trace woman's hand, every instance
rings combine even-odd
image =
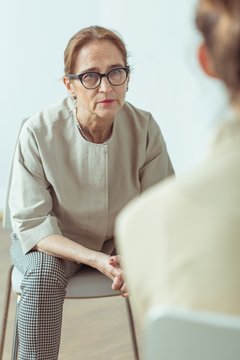
[[[91,265],[95,268],[111,279],[113,280],[112,287],[113,290],[119,290],[122,294],[123,296],[127,296],[127,294],[123,277],[123,272],[121,268],[120,267],[120,260],[118,256],[108,257],[110,256],[103,253],[99,252],[97,254],[96,252],[94,263]]]
[[[61,235],[55,234],[47,237],[39,241],[39,242],[34,248],[34,250],[41,251],[51,255],[59,257],[67,260],[74,261],[78,263],[82,263],[97,269],[108,277],[113,280],[112,289],[115,290],[119,290],[124,297],[126,293],[126,288],[124,283],[123,272],[120,266],[120,256],[110,256],[103,253],[91,250]]]
[[[109,263],[113,266],[116,267],[120,267],[120,263],[121,257],[118,255],[113,255],[115,256],[111,256],[109,259]]]
[[[112,287],[115,290],[120,290],[122,294],[123,297],[127,297],[128,295],[128,293],[126,285],[124,281],[122,283],[123,277],[120,279],[117,277],[116,276],[113,282]],[[111,256],[109,260],[110,265],[114,266],[112,267],[120,268],[120,259],[121,259],[119,255],[114,255],[116,256]],[[122,274],[123,276],[123,273]]]

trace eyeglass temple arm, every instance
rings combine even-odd
[[[67,74],[66,76],[70,79],[79,79],[79,76],[76,74]]]

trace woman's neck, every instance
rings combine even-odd
[[[104,120],[95,116],[93,116],[85,120],[79,118],[77,110],[77,107],[75,107],[75,119],[79,129],[82,135],[86,140],[91,142],[100,144],[106,142],[110,139],[112,134],[113,120],[111,121],[107,121],[103,123]]]
[[[110,139],[110,138],[112,134],[112,125],[107,127],[101,128],[98,126],[92,126],[89,124],[82,125],[79,120],[78,120],[82,134],[85,138],[87,140],[94,143],[98,143],[100,144],[105,142]]]

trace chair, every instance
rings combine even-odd
[[[113,296],[120,296],[120,291],[119,293],[111,289],[111,280],[97,270],[87,266],[83,266],[83,268],[69,280],[66,291],[66,295],[65,299],[85,299],[106,297]],[[2,326],[0,349],[0,360],[2,359],[3,354],[6,331],[10,300],[11,290],[17,294],[15,325],[13,337],[12,354],[12,360],[16,360],[18,351],[17,328],[17,314],[18,304],[21,294],[21,289],[20,287],[23,276],[15,267],[11,266],[8,273],[6,297],[4,306]],[[125,301],[129,322],[130,330],[135,360],[139,359],[138,349],[135,330],[133,317],[130,304],[129,299],[125,297]],[[10,212],[8,202],[12,173],[12,166],[11,166],[9,178],[3,222],[3,227],[11,231],[12,228],[11,223]],[[24,122],[28,119],[23,119],[18,135],[18,137]]]
[[[157,360],[161,359],[166,360],[240,360],[240,317],[231,316],[214,313],[156,306],[151,308],[147,315],[146,319],[144,337],[144,360]]]

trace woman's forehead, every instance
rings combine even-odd
[[[85,45],[79,51],[77,58],[76,68],[80,70],[80,71],[88,69],[93,69],[98,70],[97,68],[105,67],[106,68],[110,68],[116,65],[125,65],[123,57],[121,52],[115,44],[109,40],[101,40],[99,41],[95,41]]]

